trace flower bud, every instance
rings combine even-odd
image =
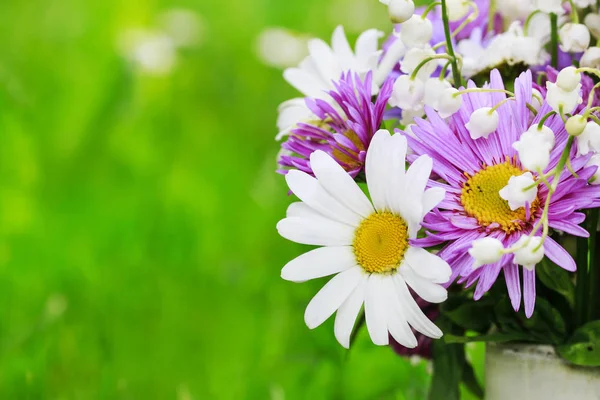
[[[552,82],[546,82],[547,92],[546,100],[553,110],[560,114],[562,107],[562,112],[563,114],[572,112],[583,100],[580,94],[581,85],[578,85],[577,89],[569,92],[562,89]]]
[[[538,236],[535,236],[530,238],[523,234],[515,244],[515,246],[524,246],[514,252],[514,263],[522,266],[532,271],[536,264],[542,261],[545,253],[542,238]]]
[[[572,23],[567,23],[559,30],[559,36],[562,50],[566,52],[584,52],[589,46],[591,38],[590,36],[590,32],[586,26],[582,24]]]
[[[392,94],[389,100],[389,104],[393,107],[398,107],[404,110],[415,110],[420,108],[421,106],[424,95],[424,84],[421,80],[417,78],[413,80],[407,75],[403,75],[398,77],[394,84]]]
[[[590,32],[593,36],[597,38],[600,37],[600,14],[596,13],[591,13],[586,15],[584,19],[584,23],[588,28]]]
[[[587,49],[582,56],[580,60],[580,65],[583,67],[598,69],[600,68],[600,47],[595,47],[595,46]]]
[[[483,137],[487,138],[489,135],[497,129],[499,122],[499,116],[496,110],[493,110],[489,107],[482,107],[482,108],[475,110],[472,114],[469,121],[465,126],[469,132],[472,139],[477,139]]]
[[[532,203],[536,199],[538,191],[537,185],[535,185],[535,181],[531,172],[527,172],[519,176],[514,176],[510,177],[507,185],[499,191],[500,197],[508,202],[510,209],[513,211]]]
[[[554,13],[561,16],[565,12],[562,6],[563,0],[533,0],[532,2],[534,9],[550,14],[550,13]]]
[[[394,23],[403,23],[412,17],[413,13],[414,15],[415,6],[412,0],[389,0],[385,1],[379,0],[388,6],[388,10],[390,18]]]
[[[600,152],[600,126],[595,122],[591,121],[587,123],[585,128],[581,134],[577,138],[578,155],[587,155],[590,151],[595,152]]]
[[[570,66],[561,70],[558,75],[556,81],[556,85],[565,91],[570,92],[576,90],[581,81],[581,75],[574,66]]]
[[[411,18],[406,21],[402,26],[401,39],[405,45],[409,47],[421,46],[430,42],[433,34],[433,27],[431,22],[428,18],[423,19],[421,15],[414,14]]]
[[[497,262],[502,258],[504,247],[500,240],[490,237],[486,237],[477,239],[472,242],[472,246],[467,252],[474,258],[473,269],[476,269],[483,265],[490,264]]]
[[[462,96],[458,94],[460,92],[455,88],[451,87],[446,89],[442,92],[438,101],[436,110],[437,110],[441,118],[446,118],[457,112],[461,108],[462,104]]]
[[[429,47],[424,48],[414,47],[409,50],[401,62],[401,71],[409,75],[425,60],[430,57],[435,56],[436,52]],[[433,72],[437,69],[438,65],[436,61],[432,60],[423,65],[419,70],[417,74],[417,78],[424,80],[430,77]]]
[[[470,5],[468,0],[447,0],[446,4],[447,6],[448,16],[449,20],[453,22],[461,20],[462,18],[466,16],[469,10]]]
[[[579,136],[583,132],[586,127],[587,123],[587,119],[581,115],[575,115],[568,118],[565,127],[570,136]]]
[[[597,169],[593,176],[590,179],[590,184],[595,185],[600,185],[600,154],[594,154],[590,159],[586,165],[586,167],[593,167],[591,166],[597,167]]]

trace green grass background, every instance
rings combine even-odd
[[[414,367],[387,348],[374,347],[363,332],[350,353],[335,343],[331,321],[312,332],[303,324],[303,309],[324,280],[298,285],[280,280],[280,267],[306,249],[277,237],[275,226],[290,202],[283,179],[274,173],[278,145],[274,141],[277,104],[297,94],[281,79],[281,71],[263,66],[255,54],[254,39],[267,26],[282,26],[328,39],[337,22],[347,23],[353,38],[366,24],[390,30],[384,7],[374,0],[231,0],[227,2],[212,0],[101,0],[8,0],[0,2],[0,399],[370,399],[374,398],[423,399],[429,379],[424,362]],[[132,70],[117,52],[116,41],[124,28],[153,26],[157,13],[173,6],[186,7],[203,16],[205,44],[180,54],[178,67],[168,77],[149,77]],[[349,17],[347,9],[356,2],[368,11]]]

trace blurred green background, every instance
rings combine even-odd
[[[374,0],[233,0],[229,1],[95,0],[6,0],[0,4],[0,399],[238,399],[370,398],[424,399],[429,378],[426,362],[414,367],[387,348],[377,348],[362,334],[349,353],[335,342],[331,321],[310,332],[303,323],[304,308],[324,280],[298,285],[280,280],[280,267],[306,249],[277,237],[275,227],[290,200],[282,177],[274,173],[278,144],[274,141],[277,104],[297,94],[283,80],[279,69],[266,66],[256,54],[256,37],[268,26],[281,26],[328,40],[336,24],[343,23],[353,40],[366,27],[391,28],[384,7]],[[168,72],[157,75],[142,71],[123,55],[122,39],[130,29],[156,29],[160,14],[173,7],[184,8],[196,14],[200,28],[196,45],[177,50],[177,62]]]

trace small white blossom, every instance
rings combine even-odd
[[[409,50],[404,57],[401,63],[401,71],[409,75],[425,60],[430,57],[435,56],[435,51],[428,46],[423,48],[415,47]],[[438,65],[434,59],[425,63],[419,70],[417,74],[417,78],[424,80],[430,77],[433,72],[437,69]]]
[[[474,258],[473,269],[476,269],[483,265],[495,263],[502,258],[504,247],[500,240],[490,237],[486,237],[477,239],[472,242],[472,246],[467,252]]]
[[[401,124],[406,126],[407,125],[414,124],[415,117],[416,118],[420,118],[424,116],[425,114],[423,105],[421,105],[414,109],[403,109],[402,111],[402,115],[400,121]]]
[[[455,113],[461,108],[462,104],[462,97],[458,93],[460,92],[455,88],[451,87],[446,89],[442,92],[438,101],[436,110],[442,118],[446,118]]]
[[[593,46],[587,49],[582,56],[580,60],[580,65],[583,67],[598,69],[600,68],[600,47]]]
[[[593,185],[600,185],[600,154],[594,154],[590,159],[586,165],[586,167],[590,167],[593,166],[597,167],[597,169],[593,176],[590,179],[590,183]]]
[[[584,8],[592,6],[592,5],[596,5],[596,0],[574,0],[574,4],[579,8]]]
[[[492,111],[492,107],[483,107],[474,111],[471,116],[469,122],[465,125],[470,134],[471,138],[476,139],[483,137],[487,139],[488,136],[497,129],[499,122],[499,116],[496,110]]]
[[[553,110],[560,113],[562,108],[563,114],[572,112],[583,100],[580,94],[581,85],[578,85],[576,89],[568,92],[562,89],[552,82],[546,82],[547,92],[546,100]]]
[[[529,21],[527,27],[527,36],[531,36],[539,39],[542,43],[546,43],[549,41],[551,34],[551,25],[550,16],[545,13],[536,13],[529,16]]]
[[[425,91],[423,100],[424,104],[437,110],[441,95],[444,90],[451,87],[450,83],[445,80],[441,80],[437,77],[426,79],[424,90]]]
[[[446,5],[447,3],[448,16],[449,20],[453,22],[461,20],[462,18],[466,16],[470,8],[470,4],[468,0],[447,0]]]
[[[538,236],[530,237],[523,235],[515,244],[515,246],[523,246],[514,252],[514,263],[522,266],[532,271],[536,264],[540,262],[543,258],[545,253],[542,238]]]
[[[562,6],[563,0],[532,0],[533,8],[549,14],[554,13],[558,15],[562,15],[565,12]]]
[[[597,38],[600,37],[600,14],[596,13],[590,13],[586,15],[584,19],[584,23],[588,28],[590,32],[593,36]]]
[[[587,155],[590,151],[595,152],[600,152],[600,125],[592,121],[587,123],[582,133],[577,137],[578,155]]]
[[[570,136],[579,136],[583,132],[587,125],[587,120],[584,116],[580,115],[575,115],[568,118],[566,122],[565,127]]]
[[[388,10],[390,18],[394,23],[402,23],[406,21],[411,18],[414,13],[415,6],[412,0],[380,0],[380,2],[388,6]]]
[[[531,104],[537,112],[538,112],[543,104],[543,96],[540,91],[534,88],[532,88],[532,102]]]
[[[394,84],[392,94],[389,100],[390,107],[398,107],[404,110],[415,110],[421,107],[424,95],[424,82],[417,78],[413,80],[407,75],[403,75],[398,77]]]
[[[513,21],[518,20],[525,20],[534,10],[531,1],[515,0],[503,0],[496,2],[496,6],[498,13],[502,15],[505,19]]]
[[[520,136],[519,141],[513,143],[513,147],[518,153],[520,162],[526,169],[536,171],[542,171],[548,166],[550,159],[550,151],[553,144],[553,134],[551,139],[548,134],[550,132],[542,133],[536,132],[531,128]]]
[[[421,46],[430,42],[433,34],[433,27],[431,22],[428,18],[423,19],[421,15],[415,14],[402,25],[402,32],[401,39],[405,45],[409,47]]]
[[[538,191],[537,185],[535,185],[535,181],[531,172],[527,172],[519,176],[512,176],[509,180],[507,185],[499,191],[500,197],[508,202],[510,209],[513,211],[532,203],[536,199]]]
[[[561,49],[566,52],[583,52],[589,47],[591,38],[589,29],[584,24],[570,23],[566,23],[559,31],[560,44]]]
[[[557,77],[556,84],[558,86],[565,91],[569,92],[576,90],[581,81],[581,73],[577,72],[577,68],[573,66],[570,66],[563,69],[559,72]]]

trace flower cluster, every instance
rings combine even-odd
[[[452,291],[460,302],[471,302],[501,294],[517,313],[523,305],[525,319],[534,316],[540,281],[537,270],[543,267],[570,281],[575,272],[579,286],[595,266],[595,235],[600,205],[600,83],[600,47],[590,47],[593,38],[600,39],[600,15],[595,1],[525,0],[490,1],[444,0],[420,9],[410,0],[381,0],[388,8],[393,27],[388,38],[379,46],[383,33],[371,29],[360,36],[353,51],[340,27],[334,33],[331,46],[317,39],[308,43],[309,56],[298,67],[286,70],[283,77],[307,97],[287,101],[280,107],[278,140],[284,139],[278,161],[291,193],[301,200],[290,205],[286,217],[276,226],[281,236],[292,241],[318,247],[289,262],[282,270],[283,279],[298,282],[335,275],[309,303],[304,318],[309,328],[315,328],[335,313],[334,333],[339,343],[348,348],[356,321],[361,313],[373,343],[394,346],[399,354],[431,354],[431,339],[441,338],[444,329],[471,329],[469,323],[462,328],[453,316],[451,324],[437,327],[434,320],[445,312],[442,304]],[[581,300],[566,296],[576,315],[587,306]],[[585,299],[600,293],[600,283],[587,285]],[[572,238],[586,245],[568,246]],[[414,353],[406,349],[425,346]],[[498,322],[495,330],[507,329]]]

